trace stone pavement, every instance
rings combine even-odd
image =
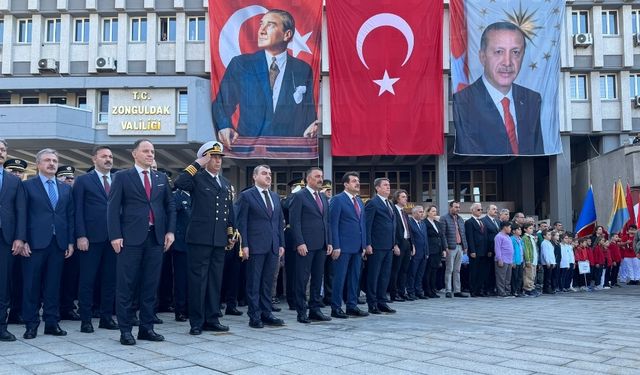
[[[43,324],[36,340],[22,340],[23,327],[10,325],[8,329],[21,338],[15,343],[0,343],[0,374],[144,374],[159,373],[175,375],[180,374],[380,374],[589,374],[593,373],[640,374],[640,286],[627,286],[619,289],[516,299],[481,298],[427,300],[392,304],[399,312],[395,314],[303,325],[296,322],[294,312],[288,311],[275,314],[286,320],[287,326],[279,328],[250,329],[246,317],[224,317],[221,321],[231,327],[230,333],[189,336],[187,323],[176,323],[170,314],[160,314],[166,324],[156,326],[156,331],[167,337],[163,343],[140,342],[134,347],[120,346],[118,332],[97,329],[95,334],[79,333],[79,322],[62,322],[61,326],[70,333],[63,338],[42,335]]]

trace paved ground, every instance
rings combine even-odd
[[[117,333],[98,329],[95,334],[81,334],[78,322],[64,322],[60,325],[70,333],[66,338],[42,336],[42,324],[37,339],[0,344],[0,374],[87,374],[91,373],[112,374],[289,374],[470,374],[584,374],[591,373],[640,374],[640,286],[630,286],[613,290],[516,299],[481,298],[477,299],[445,299],[398,303],[392,305],[399,310],[397,314],[305,325],[297,323],[293,312],[288,311],[276,314],[286,320],[287,327],[256,330],[248,327],[246,316],[224,318],[222,322],[231,326],[231,333],[188,336],[188,324],[173,322],[171,314],[160,314],[166,324],[155,326],[166,338],[162,343],[139,342],[135,347],[120,346]],[[23,327],[8,326],[13,333],[21,337]]]

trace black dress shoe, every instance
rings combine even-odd
[[[1,331],[0,332],[0,341],[7,342],[16,341],[16,337],[5,329]]]
[[[415,296],[419,299],[427,299],[430,297],[423,294],[419,294]]]
[[[161,335],[156,333],[152,330],[142,330],[138,332],[138,337],[137,335],[138,340],[142,340],[151,341],[157,342],[164,341],[165,337]]]
[[[37,335],[37,327],[33,327],[35,328],[27,328],[23,336],[24,339],[34,339]]]
[[[313,321],[331,321],[331,318],[327,316],[321,311],[317,310],[319,311],[311,311],[309,314],[309,319]]]
[[[229,331],[229,327],[221,324],[218,322],[213,322],[211,323],[205,323],[202,328],[203,331],[224,332]]]
[[[163,324],[163,320],[158,317],[157,314],[153,314],[152,323],[155,324]]]
[[[175,321],[180,322],[184,322],[188,320],[188,318],[186,314],[180,313],[176,313],[175,316]]]
[[[44,333],[44,334],[56,336],[66,336],[67,332],[61,329],[59,325],[57,324],[53,326],[45,326]]]
[[[271,315],[269,316],[263,316],[261,319],[264,324],[264,325],[273,326],[284,326],[285,324],[283,320],[275,317],[276,316]]]
[[[460,292],[456,292],[455,294],[454,292],[454,297],[463,298],[467,298],[470,296],[466,293]]]
[[[406,295],[404,298],[408,301],[415,301],[417,298],[413,295]]]
[[[450,292],[446,292],[445,297],[448,298],[452,298],[452,293]]]
[[[339,309],[331,311],[331,317],[337,318],[340,319],[347,319],[348,317],[348,316],[340,307]]]
[[[124,333],[121,333],[120,339],[120,343],[123,345],[128,345],[126,346],[135,345],[136,343],[136,341],[133,336],[132,333],[128,332]]]
[[[347,308],[346,313],[346,314],[350,316],[361,317],[365,317],[369,315],[369,313],[362,310],[357,307],[353,308],[354,309]]]
[[[264,325],[262,321],[260,320],[254,319],[250,319],[249,324],[250,327],[253,328],[264,328]]]
[[[378,307],[381,312],[388,313],[394,313],[397,311],[387,306],[389,305],[382,303],[384,304],[379,304]]]
[[[395,296],[390,299],[394,302],[404,302],[407,300],[401,296]]]
[[[382,313],[380,309],[376,306],[371,307],[371,305],[368,309],[368,312],[371,314],[380,314]]]
[[[429,295],[428,294],[428,298],[441,298],[438,294],[434,293]],[[450,294],[449,292],[449,296],[446,298],[451,298]]]
[[[60,314],[60,319],[63,320],[75,321],[79,321],[82,319],[81,318],[77,313],[77,312],[73,310],[69,310]]]
[[[301,323],[306,324],[310,324],[311,322],[310,318],[305,314],[303,312],[302,314],[298,314],[297,319],[298,322]]]
[[[281,308],[274,305],[272,305],[272,309],[270,309],[274,312],[280,312],[282,309]]]
[[[92,333],[94,332],[94,328],[91,321],[85,321],[81,323],[81,326],[80,331],[83,333]]]
[[[194,327],[190,329],[189,334],[192,335],[201,335],[202,333],[202,329],[197,327]]]
[[[227,307],[225,311],[225,315],[228,315],[239,316],[243,315],[243,312],[239,311],[236,307]]]
[[[107,318],[109,319],[100,319],[99,326],[99,328],[103,329],[112,330],[118,330],[119,328],[118,324],[111,318]]]

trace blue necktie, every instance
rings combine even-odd
[[[55,210],[58,199],[57,191],[53,180],[47,180],[48,188],[48,195],[52,206]]]

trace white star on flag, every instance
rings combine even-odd
[[[304,35],[300,34],[296,28],[293,38],[292,42],[288,48],[292,50],[293,57],[297,57],[300,52],[306,52],[312,54],[310,49],[307,44],[308,40],[313,32],[310,32]]]
[[[380,96],[385,92],[387,91],[394,95],[395,95],[394,88],[393,90],[393,85],[400,79],[398,78],[390,78],[388,74],[387,70],[385,70],[383,78],[379,80],[373,80],[373,82],[380,86],[380,88],[378,96]]]

